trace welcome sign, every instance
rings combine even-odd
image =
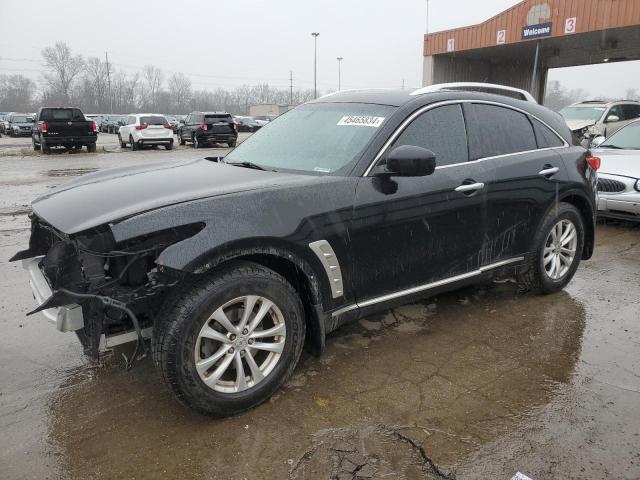
[[[527,26],[523,28],[522,40],[526,40],[551,36],[552,30],[552,22],[539,24]]]

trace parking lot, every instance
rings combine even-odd
[[[469,288],[398,308],[344,327],[330,336],[325,354],[318,358],[305,354],[289,383],[267,403],[242,415],[218,421],[201,416],[177,404],[161,382],[148,357],[128,373],[118,355],[93,364],[86,359],[74,335],[59,333],[40,316],[24,317],[34,304],[24,271],[6,260],[28,242],[28,202],[75,175],[105,168],[156,161],[223,155],[227,149],[179,147],[172,151],[119,149],[116,135],[99,134],[98,154],[57,152],[48,156],[32,151],[29,139],[0,138],[0,263],[1,267],[0,314],[0,465],[6,478],[339,478],[510,479],[518,470],[534,479],[561,478],[640,479],[640,226],[622,222],[599,223],[595,256],[583,264],[565,292],[547,296],[520,294],[512,283]]]

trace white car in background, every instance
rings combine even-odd
[[[173,149],[174,137],[172,127],[164,116],[160,114],[144,113],[146,114],[131,114],[126,117],[126,124],[120,127],[118,131],[120,145],[123,149],[129,144],[134,151],[142,148],[146,145],[162,145],[168,150]]]
[[[598,137],[593,140],[591,153],[601,159],[601,165],[598,174],[598,215],[625,220],[640,221],[640,119],[627,125],[608,138]]]
[[[595,100],[576,103],[562,109],[559,113],[564,117],[567,124],[576,137],[583,142],[583,146],[587,147],[590,141],[597,136],[609,137],[621,128],[640,117],[640,102],[629,100],[613,102]]]

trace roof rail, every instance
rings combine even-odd
[[[518,94],[522,99],[528,102],[537,103],[534,97],[528,92],[524,90],[512,87],[502,85],[476,82],[458,82],[456,83],[448,83],[431,85],[414,91],[410,95],[419,95],[447,90],[493,90],[514,93]]]

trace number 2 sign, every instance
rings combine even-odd
[[[499,30],[497,33],[497,38],[496,43],[499,44],[505,44],[506,42],[506,30]]]
[[[567,34],[571,34],[576,33],[577,21],[577,17],[573,17],[571,18],[567,18],[565,21],[565,26],[564,33]]]

